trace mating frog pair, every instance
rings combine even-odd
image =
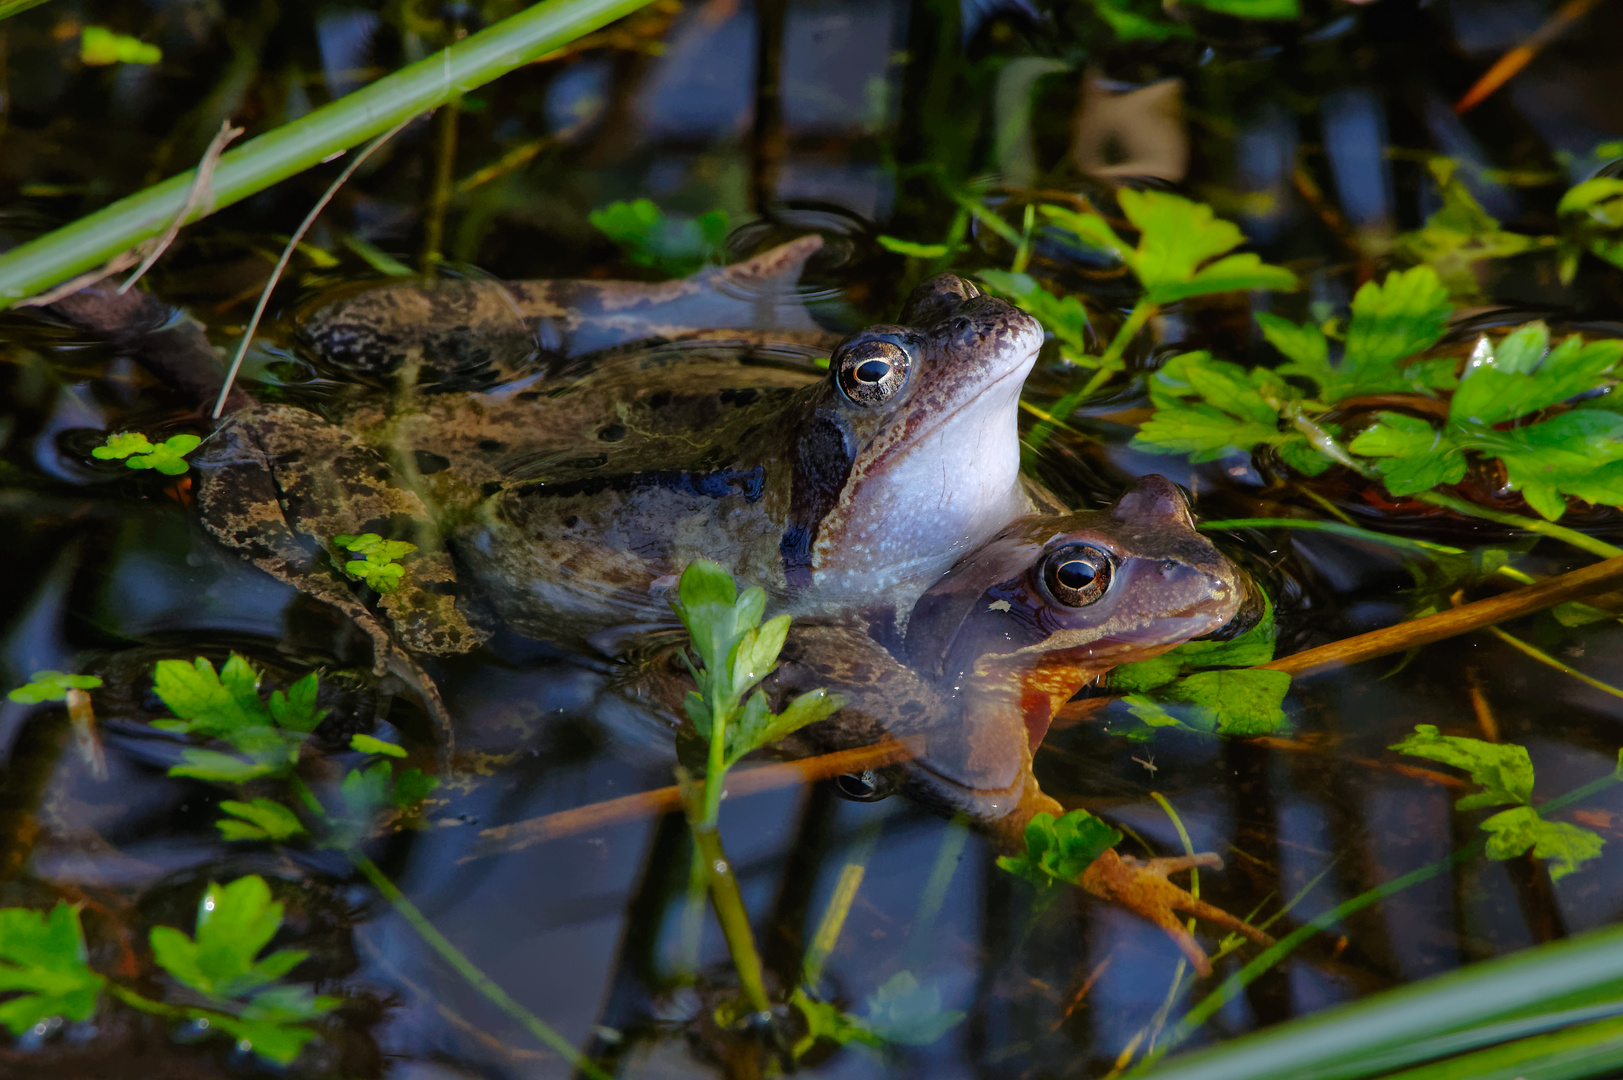
[[[809,736],[828,749],[897,736],[915,755],[909,786],[932,804],[965,810],[1012,847],[1032,814],[1060,810],[1031,777],[1031,756],[1055,708],[1108,668],[1219,630],[1239,614],[1246,590],[1236,569],[1196,532],[1182,493],[1162,478],[1149,476],[1108,510],[1068,514],[1018,473],[1017,397],[1043,336],[1032,318],[951,274],[929,280],[909,297],[898,324],[869,327],[833,349],[827,375],[758,344],[786,322],[802,342],[826,339],[786,290],[819,243],[807,237],[744,263],[665,285],[465,282],[372,289],[312,312],[301,329],[309,350],[353,376],[351,391],[314,408],[243,402],[195,457],[202,521],[217,538],[275,576],[338,608],[371,634],[380,663],[408,675],[433,704],[438,696],[411,656],[466,651],[481,641],[482,604],[518,632],[618,655],[675,621],[666,601],[684,565],[700,556],[720,562],[797,620],[771,691],[830,688],[850,704]],[[1137,864],[1106,853],[1082,882],[1164,925],[1203,970],[1206,958],[1171,913],[1182,909],[1250,930],[1164,880],[1188,859]],[[345,576],[337,537],[371,532],[416,544],[398,589],[378,596]],[[674,684],[655,663],[633,681],[645,698],[663,701]]]

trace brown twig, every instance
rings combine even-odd
[[[550,840],[678,810],[681,806],[680,790],[673,785],[483,830],[475,850],[458,863],[518,850]],[[873,746],[856,748],[792,762],[777,763],[731,773],[726,780],[726,796],[741,797],[887,765],[906,759],[910,754],[900,743],[888,740]]]
[[[233,127],[227,117],[209,144],[200,160],[183,206],[171,221],[166,230],[154,241],[149,241],[151,250],[132,274],[117,289],[118,294],[123,295],[149,270],[173,242],[195,208],[201,203],[205,206],[205,214],[213,212],[212,177],[224,150],[233,141],[245,133],[245,128]]]
[[[1284,671],[1298,677],[1401,652],[1590,595],[1623,580],[1623,556],[1619,556],[1506,593],[1379,630],[1347,638],[1260,665],[1261,669]]]
[[[1456,115],[1462,115],[1475,107],[1521,71],[1546,46],[1563,34],[1598,4],[1600,0],[1568,0],[1549,21],[1543,24],[1525,41],[1500,57],[1454,105],[1453,110]]]
[[[276,285],[292,255],[318,216],[340,188],[363,162],[381,146],[417,117],[409,117],[375,138],[356,154],[308,213],[286,245],[265,286],[231,363],[212,414],[216,421],[221,416],[235,378]]]

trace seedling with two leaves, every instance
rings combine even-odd
[[[121,432],[109,436],[104,443],[91,451],[92,456],[100,460],[124,460],[126,467],[137,470],[155,470],[166,475],[183,475],[190,468],[184,456],[195,450],[202,440],[198,435],[184,433],[172,436],[160,443],[154,444],[144,434],[137,432]]]

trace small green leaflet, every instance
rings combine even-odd
[[[1024,835],[1026,850],[1020,855],[998,857],[998,867],[1043,888],[1058,884],[1073,884],[1098,857],[1121,840],[1120,832],[1081,809],[1070,812],[1057,819],[1049,813],[1037,813],[1027,824]]]
[[[363,557],[345,561],[342,568],[346,574],[363,581],[379,593],[391,593],[397,589],[404,575],[404,568],[395,561],[416,550],[417,545],[404,541],[386,540],[374,532],[357,535],[340,535],[333,537],[333,545]]]
[[[0,993],[21,992],[0,1004],[0,1021],[16,1037],[41,1021],[59,1015],[78,1022],[91,1017],[106,980],[89,968],[78,908],[59,901],[49,914],[26,908],[0,908]]]
[[[1085,242],[1112,249],[1135,272],[1151,304],[1165,304],[1196,296],[1235,290],[1293,290],[1300,284],[1294,274],[1285,268],[1264,264],[1255,253],[1227,254],[1246,240],[1236,225],[1216,217],[1211,207],[1169,193],[1122,188],[1117,196],[1124,215],[1141,232],[1137,247],[1128,246],[1101,216],[1047,205],[1040,210],[1052,224],[1069,231]]]
[[[1582,863],[1600,855],[1604,842],[1600,836],[1586,829],[1566,823],[1546,821],[1533,807],[1522,806],[1500,812],[1486,819],[1480,827],[1490,834],[1485,850],[1490,858],[1502,860],[1520,855],[1531,848],[1535,857],[1552,861],[1549,875],[1557,880],[1578,869]]]
[[[407,756],[407,751],[399,745],[381,740],[369,735],[357,734],[352,737],[350,745],[351,749],[368,754],[380,754],[397,758],[403,758]]]
[[[1282,705],[1291,683],[1288,673],[1254,668],[1273,659],[1275,633],[1271,601],[1256,624],[1228,641],[1190,641],[1151,659],[1120,665],[1107,676],[1109,689],[1126,693],[1124,703],[1135,718],[1149,727],[1178,727],[1221,734],[1247,736],[1272,734],[1287,724]]]
[[[713,210],[694,218],[668,218],[651,200],[641,198],[631,202],[615,202],[588,213],[589,222],[621,247],[631,262],[659,270],[673,277],[685,276],[708,264],[722,261],[726,250],[725,243],[730,224],[726,211]]]
[[[1185,454],[1194,462],[1213,461],[1235,451],[1248,452],[1258,445],[1297,446],[1308,456],[1315,453],[1304,431],[1284,422],[1285,412],[1301,400],[1300,392],[1269,369],[1246,369],[1203,351],[1176,355],[1148,378],[1147,385],[1155,413],[1142,424],[1131,446],[1148,452]],[[1328,468],[1330,461],[1322,460],[1317,470]]]
[[[913,258],[928,259],[942,258],[952,253],[952,248],[945,244],[924,244],[909,241],[886,235],[880,235],[875,238],[880,246],[891,252]]]
[[[1561,222],[1561,261],[1560,276],[1563,284],[1570,284],[1575,276],[1579,260],[1583,252],[1587,251],[1615,266],[1623,267],[1623,180],[1615,177],[1596,177],[1576,185],[1565,194],[1556,208]]]
[[[103,683],[101,678],[94,676],[70,674],[49,670],[33,672],[29,682],[8,692],[9,700],[22,704],[39,704],[44,702],[65,700],[68,689],[88,690],[100,687]]]
[[[225,840],[234,841],[284,840],[306,832],[304,826],[290,810],[281,804],[266,798],[256,798],[250,803],[227,800],[219,804],[228,816],[217,820],[215,824]]]
[[[1598,856],[1605,841],[1599,836],[1578,826],[1545,820],[1530,803],[1535,776],[1526,748],[1517,745],[1492,743],[1468,737],[1442,736],[1434,725],[1417,725],[1414,732],[1390,748],[1400,752],[1431,759],[1465,770],[1482,790],[1459,799],[1456,805],[1460,810],[1511,804],[1514,808],[1491,815],[1480,826],[1489,833],[1486,849],[1490,858],[1507,859],[1531,849],[1536,857],[1552,860],[1551,877],[1559,878],[1578,869],[1583,862]]]
[[[92,449],[92,457],[103,460],[123,459],[128,468],[139,470],[153,469],[167,475],[181,475],[188,471],[188,464],[183,457],[194,450],[202,441],[198,435],[182,434],[173,436],[159,444],[152,444],[145,435],[137,432],[124,432],[110,435],[103,445]]]
[[[1458,163],[1451,159],[1438,157],[1427,163],[1442,197],[1442,206],[1428,217],[1421,228],[1393,238],[1393,252],[1403,259],[1431,267],[1454,298],[1475,299],[1481,295],[1476,269],[1478,262],[1512,256],[1554,243],[1553,239],[1503,231],[1499,222],[1487,213],[1458,175]]]
[[[1390,748],[1402,753],[1428,758],[1466,771],[1484,790],[1462,798],[1456,805],[1461,809],[1507,804],[1526,804],[1530,799],[1534,781],[1534,770],[1525,747],[1514,744],[1498,744],[1472,738],[1440,735],[1435,725],[1417,725],[1414,732]]]

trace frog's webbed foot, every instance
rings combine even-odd
[[[1082,873],[1079,884],[1089,892],[1137,914],[1160,926],[1176,943],[1201,976],[1212,974],[1209,959],[1175,913],[1182,912],[1240,933],[1260,945],[1271,945],[1274,941],[1269,935],[1225,911],[1194,896],[1168,879],[1169,874],[1196,867],[1222,868],[1221,857],[1209,852],[1190,856],[1155,858],[1144,860],[1121,856],[1113,849],[1108,849]]]

